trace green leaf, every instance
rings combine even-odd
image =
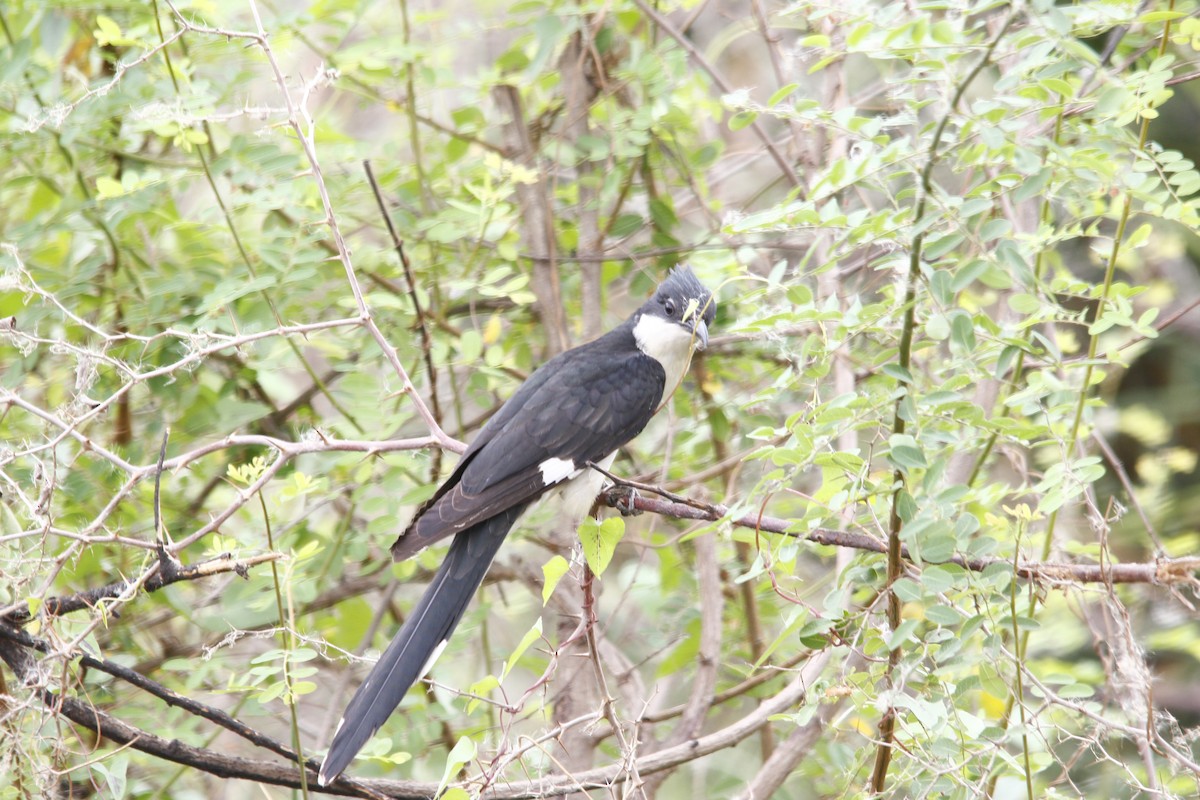
[[[699,648],[700,641],[699,630],[699,620],[695,619],[686,626],[685,636],[667,655],[659,664],[655,672],[656,677],[661,678],[671,675],[686,667],[695,663]]]
[[[1050,167],[1044,167],[1018,185],[1013,191],[1013,198],[1019,202],[1024,202],[1042,194],[1049,182],[1050,177],[1054,174]]]
[[[782,87],[772,94],[768,100],[766,106],[772,107],[778,104],[784,99],[794,92],[799,87],[799,83],[791,83]]]
[[[1148,25],[1160,22],[1176,20],[1186,16],[1186,13],[1182,11],[1163,10],[1142,13],[1137,20],[1137,25]]]
[[[800,306],[807,306],[812,304],[813,300],[813,293],[811,289],[803,284],[794,284],[787,289],[787,297],[790,303]]]
[[[584,554],[590,569],[599,578],[607,568],[617,545],[624,535],[625,525],[622,517],[610,517],[601,522],[589,517],[584,520],[579,529],[579,536]]]
[[[610,234],[615,238],[624,238],[637,232],[644,226],[644,221],[642,216],[637,214],[628,213],[619,215],[610,227]]]
[[[924,599],[924,593],[922,590],[922,585],[910,578],[906,577],[901,577],[892,584],[892,589],[903,602],[916,602]]]
[[[930,35],[932,39],[940,44],[947,45],[955,43],[959,40],[961,33],[957,27],[948,20],[943,19],[935,22],[930,31]]]
[[[256,701],[265,706],[282,695],[286,688],[285,684],[281,681],[276,681],[268,685],[255,696]]]
[[[951,281],[950,289],[954,292],[960,292],[967,288],[987,271],[989,265],[982,259],[973,259],[955,271]]]
[[[110,199],[119,197],[126,193],[123,186],[119,181],[107,176],[102,176],[96,179],[96,187],[98,195],[100,199]]]
[[[256,293],[261,290],[275,285],[277,280],[276,276],[272,274],[259,274],[257,277],[247,280],[236,275],[219,283],[210,293],[203,297],[196,310],[198,314],[204,315],[227,306],[242,297]]]
[[[738,131],[743,129],[754,123],[758,116],[756,111],[745,110],[735,114],[730,118],[729,127],[731,131]]]
[[[930,241],[924,249],[924,256],[931,260],[935,260],[945,255],[953,250],[961,244],[965,238],[962,234],[956,233],[944,235]]]
[[[963,618],[961,613],[951,606],[938,604],[928,607],[925,611],[925,615],[928,620],[937,624],[951,626],[959,625]]]
[[[1008,219],[1001,218],[997,218],[988,221],[981,229],[980,236],[985,243],[1002,237],[1008,236],[1012,230],[1012,226]]]
[[[434,795],[444,798],[448,795],[442,795],[443,791],[454,777],[458,775],[464,765],[474,759],[477,749],[473,740],[466,736],[461,736],[448,755],[442,778]]]
[[[926,321],[925,330],[929,338],[939,341],[944,340],[950,336],[950,326],[946,317],[941,314],[934,314]]]
[[[561,578],[568,572],[570,564],[563,556],[555,555],[542,566],[544,581],[542,592],[543,607],[548,602]]]
[[[926,468],[928,464],[923,452],[912,437],[905,435],[893,435],[891,439],[891,445],[889,457],[893,464],[903,469],[919,469]]]
[[[1131,249],[1135,249],[1143,246],[1148,242],[1153,231],[1153,226],[1149,223],[1145,223],[1127,237],[1125,247]]]
[[[953,588],[965,574],[964,570],[959,566],[951,564],[952,565],[931,565],[922,570],[920,577],[920,584],[926,591],[937,594],[946,592]]]
[[[679,222],[677,217],[672,207],[668,201],[655,197],[650,200],[649,204],[649,208],[655,227],[659,230],[669,232],[678,226]]]
[[[1040,84],[1054,92],[1065,99],[1074,96],[1075,90],[1071,83],[1063,79],[1050,77],[1052,78],[1043,78]]]
[[[951,289],[951,274],[949,270],[945,269],[936,269],[929,275],[929,285],[932,296],[937,304],[941,306],[947,306],[952,304],[953,300],[953,293]]]
[[[854,27],[846,37],[846,43],[849,48],[855,49],[872,33],[876,30],[875,26],[869,22],[864,22]]]
[[[935,525],[934,529],[925,535],[920,536],[921,560],[926,563],[935,564],[943,564],[949,561],[955,554],[957,542],[955,538],[943,527]]]
[[[1037,297],[1033,295],[1025,293],[1017,293],[1008,297],[1008,304],[1011,309],[1022,314],[1033,314],[1041,310],[1042,306],[1042,301]]]
[[[464,364],[473,364],[478,360],[483,351],[482,333],[472,328],[464,330],[459,338],[459,363]]]
[[[90,766],[91,771],[103,777],[106,790],[103,795],[109,798],[119,799],[127,796],[127,771],[129,760],[127,753],[121,753],[101,761],[93,761]]]
[[[494,675],[488,675],[468,687],[468,693],[475,696],[467,703],[467,714],[473,713],[482,703],[482,700],[477,699],[486,697],[494,690],[500,686],[500,679]]]
[[[101,14],[96,17],[96,31],[95,35],[98,42],[102,45],[118,42],[123,39],[123,33],[119,25],[109,17]]]
[[[541,639],[543,630],[541,617],[538,617],[532,627],[524,636],[507,660],[505,667],[500,677],[502,681],[508,674],[516,663],[529,647]]]
[[[920,620],[912,619],[908,619],[901,622],[900,626],[894,631],[890,635],[887,640],[889,650],[893,650],[902,645],[912,640],[914,631],[920,623]]]
[[[960,310],[956,310],[951,317],[951,342],[962,351],[967,354],[975,351],[976,343],[973,321],[970,315]]]
[[[451,117],[457,129],[464,130],[478,130],[486,126],[486,119],[481,109],[473,105],[468,105],[457,108],[451,111]]]

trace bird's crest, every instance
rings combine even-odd
[[[688,319],[691,313],[700,313],[706,325],[712,325],[715,315],[715,303],[710,292],[698,279],[690,266],[686,264],[681,264],[673,268],[665,280],[659,286],[655,296],[670,296],[685,302],[684,320]]]

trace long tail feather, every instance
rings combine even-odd
[[[347,706],[320,770],[319,783],[325,786],[340,774],[398,705],[413,684],[427,672],[448,641],[480,584],[501,544],[525,506],[506,511],[457,534],[431,584]]]

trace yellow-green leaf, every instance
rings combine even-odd
[[[597,577],[601,576],[609,564],[617,544],[624,535],[625,526],[622,517],[611,517],[601,523],[592,518],[585,519],[579,530],[579,535],[585,557],[590,568]]]
[[[484,697],[500,685],[500,681],[495,675],[489,675],[471,685],[468,689],[469,694],[479,697]],[[478,699],[472,699],[468,702],[467,709],[468,714],[472,713],[482,702]]]
[[[457,775],[464,765],[473,759],[476,753],[476,744],[468,737],[462,736],[448,755],[443,775],[437,791],[434,795],[442,798],[451,797],[453,790],[443,795],[443,791],[451,780]]]
[[[97,28],[95,34],[98,43],[102,45],[118,42],[123,38],[123,33],[119,25],[109,17],[100,14],[96,19]]]
[[[539,617],[531,628],[525,635],[509,657],[501,676],[501,680],[508,675],[512,668],[519,659],[532,644],[542,638],[542,619]]]
[[[1126,241],[1126,247],[1132,249],[1138,248],[1145,245],[1154,229],[1150,223],[1145,223],[1132,233]]]
[[[108,199],[122,196],[125,192],[124,188],[120,182],[108,176],[103,176],[96,179],[96,187],[98,194],[101,199]]]
[[[544,582],[542,593],[543,606],[547,603],[558,583],[569,569],[569,562],[561,556],[555,555],[547,562],[542,567]]]
[[[484,344],[490,345],[498,342],[502,333],[502,323],[499,315],[492,315],[485,325],[482,337]]]

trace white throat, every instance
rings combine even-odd
[[[666,376],[662,402],[667,399],[681,382],[690,360],[695,338],[692,333],[679,324],[648,314],[643,314],[634,326],[633,333],[637,346],[642,352],[658,361],[664,369]]]

